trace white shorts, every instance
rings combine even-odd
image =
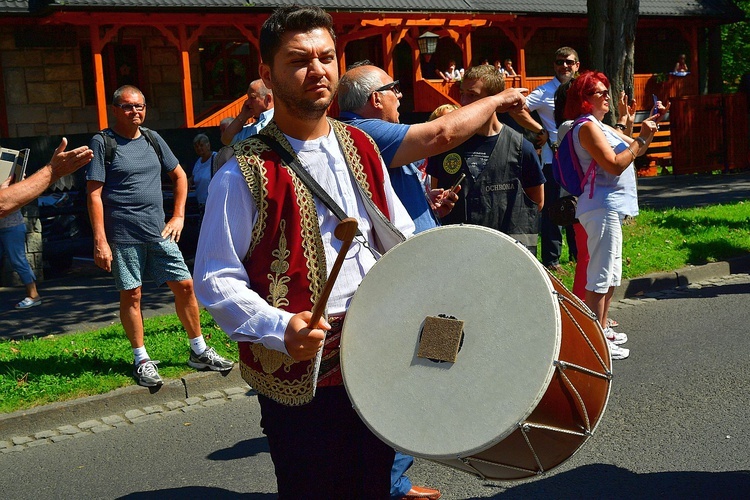
[[[587,277],[586,290],[601,294],[607,294],[610,288],[621,285],[622,267],[622,230],[621,226],[623,217],[616,212],[602,208],[589,211],[578,217],[587,234],[587,247],[590,258],[587,268]]]

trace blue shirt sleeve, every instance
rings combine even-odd
[[[526,139],[523,139],[522,146],[522,157],[521,180],[522,187],[526,188],[540,185],[545,183],[546,179],[543,173],[541,163],[540,165],[539,157],[532,143]]]
[[[94,154],[92,160],[87,164],[85,172],[85,177],[87,181],[105,182],[106,178],[106,172],[104,162],[105,150],[104,141],[100,134],[94,135],[89,144],[90,149],[92,150]]]
[[[409,128],[409,125],[392,123],[377,119],[357,119],[349,123],[362,130],[372,137],[379,149],[386,167],[391,167],[391,163]]]

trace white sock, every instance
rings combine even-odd
[[[135,359],[134,364],[138,365],[141,361],[145,360],[150,359],[146,350],[145,346],[140,346],[142,347],[133,348],[133,352],[134,356]]]
[[[203,336],[201,335],[195,338],[190,339],[191,348],[194,353],[198,355],[202,354],[206,349],[207,347]]]

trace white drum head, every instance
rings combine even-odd
[[[389,251],[366,275],[353,299],[344,322],[341,343],[341,363],[345,386],[352,403],[369,428],[381,439],[395,448],[416,456],[433,459],[464,457],[486,449],[502,440],[533,411],[549,384],[560,349],[561,327],[560,313],[550,280],[534,256],[503,233],[479,226],[462,225],[438,228],[418,234]],[[417,355],[421,347],[420,336],[425,318],[445,315],[463,321],[463,338],[454,361],[437,362]]]

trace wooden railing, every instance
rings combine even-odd
[[[648,109],[653,105],[652,95],[655,95],[665,103],[671,98],[698,94],[698,83],[697,76],[676,77],[672,76],[661,82],[657,82],[657,76],[653,74],[639,74],[634,76],[634,96],[639,110]],[[413,99],[415,112],[431,112],[438,106],[448,103],[460,104],[460,84],[456,82],[446,82],[436,79],[426,79],[415,82]],[[234,117],[238,115],[247,97],[243,96],[195,124],[195,128],[217,126],[223,118]],[[506,78],[506,87],[523,87],[531,91],[550,80],[552,76],[544,76],[528,77],[517,76]]]
[[[218,126],[223,119],[229,117],[234,118],[239,114],[248,96],[244,95],[233,102],[204,118],[199,122],[194,125],[194,128],[208,127],[213,126]]]

